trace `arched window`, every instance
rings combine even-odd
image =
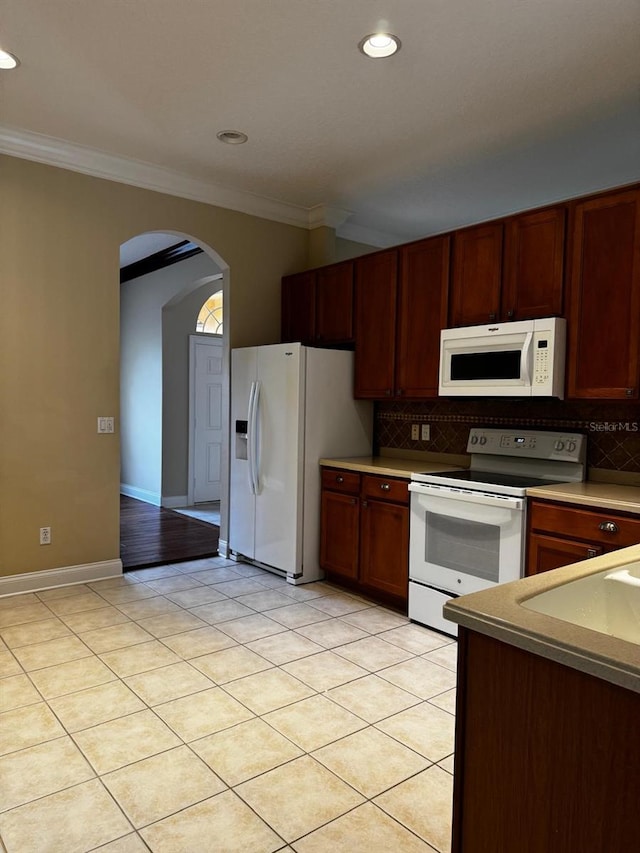
[[[196,324],[196,332],[223,335],[223,309],[222,300],[223,298],[222,289],[208,298],[203,305],[199,313]]]

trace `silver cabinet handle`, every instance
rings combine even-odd
[[[340,484],[344,482],[344,477],[340,475],[337,475],[336,478],[336,482]]]
[[[381,490],[384,491],[390,491],[391,486],[387,483],[382,483],[380,486]]]
[[[597,556],[597,549],[593,548],[588,548],[587,551],[587,555],[589,558]]]
[[[614,534],[619,531],[618,525],[614,522],[610,521],[604,521],[599,524],[599,529],[604,532]]]

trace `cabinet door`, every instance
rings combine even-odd
[[[321,496],[320,567],[329,573],[357,581],[358,575],[359,528],[359,502],[356,497],[323,489]]]
[[[354,397],[367,399],[383,399],[392,396],[394,385],[394,361],[397,283],[397,250],[391,250],[370,255],[357,260],[355,266],[355,328],[356,336]]]
[[[405,603],[408,595],[408,553],[409,531],[409,511],[406,506],[375,500],[365,500],[361,505],[360,580],[362,584],[393,596]]]
[[[531,534],[529,538],[528,557],[526,575],[532,575],[557,568],[602,554],[602,548],[598,545],[583,543],[552,536],[537,534]]]
[[[564,277],[564,251],[566,210],[563,206],[517,216],[507,222],[505,241],[505,266],[502,285],[501,320],[522,320],[561,315]]]
[[[353,341],[353,262],[349,261],[318,270],[316,282],[316,340],[320,343],[348,343]]]
[[[639,399],[640,359],[640,189],[603,196],[576,204],[573,227],[573,245],[570,286],[568,395],[573,398]]]
[[[450,325],[459,326],[486,324],[497,320],[500,312],[500,297],[502,270],[502,255],[503,223],[499,222],[457,232],[454,238]]]
[[[400,251],[400,278],[399,285],[396,360],[396,396],[416,398],[436,397],[438,393],[438,383],[440,331],[447,326],[450,253],[450,237],[444,236],[421,241],[402,247]]]
[[[310,271],[283,277],[281,288],[281,342],[299,341],[306,344],[314,344],[315,338],[316,271]]]

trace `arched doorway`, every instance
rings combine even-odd
[[[189,366],[189,338],[196,333],[198,315],[203,303],[214,291],[228,292],[229,274],[227,265],[214,250],[185,234],[174,232],[152,232],[132,238],[121,246],[121,279],[121,418],[121,494],[157,507],[173,508],[187,506],[190,497]],[[220,459],[221,492],[220,497],[221,529],[226,529],[228,482],[228,375],[229,355],[228,334],[220,336],[222,360],[222,439]],[[121,546],[124,568],[132,568]],[[135,567],[146,565],[143,558]]]

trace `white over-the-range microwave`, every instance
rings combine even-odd
[[[465,396],[564,397],[566,332],[566,321],[562,318],[552,317],[527,321],[496,323],[484,326],[445,329],[441,331],[440,352],[439,394],[445,396]]]

